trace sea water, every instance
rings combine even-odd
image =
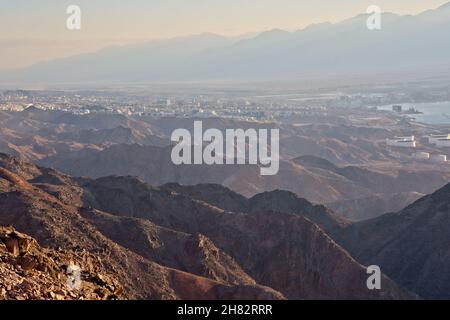
[[[417,120],[415,121],[430,124],[450,124],[450,101],[445,102],[421,103],[411,104],[413,103],[397,104],[402,106],[404,111],[406,111],[411,108],[414,108],[423,114],[411,114],[410,116]],[[379,107],[380,110],[392,110],[392,105]]]

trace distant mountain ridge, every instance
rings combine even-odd
[[[399,210],[425,194],[431,193],[450,181],[450,174],[443,169],[438,168],[395,165],[382,168],[370,164],[372,160],[397,163],[396,157],[383,145],[385,138],[402,134],[402,128],[383,129],[364,126],[330,124],[306,125],[301,127],[281,124],[278,129],[284,132],[280,140],[280,154],[282,158],[278,175],[270,177],[261,177],[259,167],[250,165],[226,166],[175,166],[171,160],[170,134],[177,128],[192,128],[194,119],[169,117],[158,119],[150,116],[136,117],[114,114],[95,113],[87,115],[77,115],[66,112],[29,108],[22,112],[0,112],[0,151],[36,162],[46,167],[52,167],[70,175],[96,178],[112,175],[138,176],[152,185],[160,185],[172,182],[188,185],[211,183],[222,184],[243,195],[250,197],[256,194],[277,189],[290,191],[312,202],[326,204],[345,217],[355,220],[363,220],[388,212]],[[203,119],[203,128],[261,128],[276,125],[219,118]]]
[[[356,166],[338,167],[324,159],[312,156],[301,157],[293,160],[281,160],[279,174],[272,177],[260,177],[258,166],[250,165],[222,166],[196,165],[174,165],[170,158],[171,148],[150,146],[117,144],[99,151],[95,150],[86,150],[82,152],[65,153],[38,161],[41,165],[54,168],[62,172],[75,176],[84,176],[94,178],[111,175],[136,176],[153,185],[160,185],[173,182],[177,182],[183,185],[192,185],[210,183],[221,184],[245,196],[252,196],[258,193],[278,189],[287,190],[316,203],[331,203],[345,198],[356,199],[363,199],[378,193],[396,194],[410,191],[425,193],[431,192],[441,187],[447,183],[450,175],[445,172],[433,172],[429,171],[417,172],[400,169],[385,173],[375,171]],[[423,183],[423,179],[427,179],[427,184]]]
[[[427,68],[439,70],[450,66],[450,43],[445,40],[450,38],[450,3],[433,10],[429,10],[414,16],[408,15],[404,16],[388,13],[382,14],[382,30],[371,31],[366,27],[367,14],[362,14],[350,19],[334,24],[326,23],[313,25],[299,31],[291,32],[276,29],[245,39],[232,39],[212,34],[204,34],[129,46],[106,48],[95,53],[87,54],[46,62],[38,63],[28,68],[2,72],[1,82],[61,82],[96,81],[115,82],[182,81],[222,79],[240,80],[263,79],[296,78],[310,75],[319,76],[334,74],[365,74],[408,70],[412,71]]]
[[[394,213],[389,213],[373,219],[355,223],[343,234],[343,240],[338,241],[354,256],[365,263],[377,263],[386,274],[394,279],[403,286],[417,293],[422,297],[429,299],[450,299],[450,235],[449,231],[450,225],[450,183],[437,191],[418,200],[404,209]]]

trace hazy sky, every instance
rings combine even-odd
[[[442,5],[450,0],[270,0],[69,0],[0,0],[0,68],[24,66],[38,61],[96,50],[102,47],[113,44],[123,44],[154,39],[209,32],[227,35],[236,35],[278,28],[291,30],[302,28],[309,24],[328,21],[335,22],[348,18],[365,11],[370,4],[378,5],[385,11],[407,14],[413,14]],[[80,5],[82,12],[82,27],[80,31],[67,31],[66,26],[66,7],[72,4]]]

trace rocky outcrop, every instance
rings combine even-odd
[[[9,253],[15,257],[19,256],[23,256],[27,254],[32,246],[35,242],[35,240],[25,235],[14,230],[8,232],[8,231],[4,230],[0,230],[0,239],[3,243],[5,245],[6,249]]]
[[[62,250],[46,249],[39,246],[36,240],[11,228],[0,227],[0,299],[13,299],[20,300],[39,299],[58,300],[89,299],[93,300],[106,299],[123,299],[123,290],[117,279],[101,273],[102,269],[94,256],[86,252],[75,252],[71,250]],[[78,266],[83,265],[83,270]]]

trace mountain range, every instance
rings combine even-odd
[[[9,226],[0,230],[0,273],[16,272],[18,279],[29,277],[31,294],[20,286],[14,287],[14,277],[7,277],[14,289],[7,292],[33,297],[40,285],[45,297],[77,298],[64,289],[55,274],[62,273],[69,259],[83,267],[83,282],[89,289],[82,294],[91,298],[202,299],[413,299],[420,297],[430,299],[449,299],[449,236],[450,184],[418,200],[403,210],[360,222],[350,222],[322,205],[315,205],[287,191],[272,191],[246,198],[223,186],[211,184],[184,186],[174,183],[154,187],[136,178],[112,176],[95,179],[71,177],[11,156],[0,154],[0,225]],[[367,275],[364,265],[378,265],[384,273],[382,290],[368,290],[366,286]],[[33,246],[14,251],[7,239],[14,237],[29,239]],[[54,285],[54,291],[44,290],[43,280]],[[27,268],[28,273],[21,273],[9,265]]]
[[[0,80],[5,83],[37,82],[44,83],[102,82],[113,83],[165,81],[224,80],[262,80],[291,79],[332,75],[361,75],[400,72],[418,72],[422,70],[442,71],[450,66],[450,44],[447,40],[450,36],[450,4],[446,4],[436,9],[429,10],[417,15],[408,15],[404,16],[391,13],[382,14],[382,30],[369,30],[366,25],[368,14],[363,14],[338,23],[327,23],[312,25],[304,29],[292,32],[275,29],[244,39],[234,39],[207,33],[199,35],[118,47],[109,47],[97,52],[42,62],[20,70],[5,70],[1,72]]]
[[[395,299],[414,299],[418,297],[402,289],[391,280],[383,275],[383,290],[368,290],[366,269],[333,240],[319,225],[329,229],[345,228],[348,223],[320,206],[314,206],[305,200],[292,198],[291,204],[297,208],[290,214],[271,200],[278,194],[263,195],[252,200],[251,211],[245,208],[229,211],[217,206],[217,199],[209,203],[191,196],[175,185],[155,188],[133,177],[105,177],[100,179],[74,178],[1,153],[0,161],[0,225],[12,226],[20,232],[26,233],[47,249],[74,255],[73,262],[80,265],[87,279],[88,266],[95,264],[95,277],[120,285],[121,298],[162,299]],[[46,275],[48,271],[35,269],[39,261],[26,249],[20,256],[30,259],[30,271]],[[207,194],[220,192],[225,195],[231,191],[210,186],[201,186],[210,190]],[[10,255],[3,262],[17,264],[17,253],[8,249]],[[64,272],[63,265],[55,264],[56,272]],[[14,292],[24,295],[19,286]],[[94,262],[88,263],[89,257],[96,257]],[[269,202],[274,203],[272,207],[265,206]],[[231,196],[239,201],[240,196]],[[81,258],[84,251],[86,259]]]
[[[173,118],[134,117],[115,114],[94,114],[81,116],[59,111],[43,110],[31,107],[21,112],[0,112],[0,151],[32,161],[45,167],[51,167],[70,175],[97,178],[110,175],[127,176],[136,176],[155,186],[175,182],[185,185],[208,184],[221,184],[249,198],[263,192],[277,189],[290,191],[312,202],[325,204],[341,215],[352,220],[363,220],[391,211],[398,211],[423,196],[433,192],[448,183],[450,176],[445,167],[428,166],[417,162],[407,165],[398,159],[405,156],[396,150],[390,150],[383,145],[385,139],[391,136],[406,134],[423,135],[424,127],[412,124],[407,130],[396,125],[381,128],[377,126],[333,123],[296,126],[285,124],[278,124],[281,131],[280,144],[281,161],[279,174],[271,177],[261,177],[259,167],[250,165],[224,166],[174,165],[171,160],[170,133],[177,128],[192,128],[193,119]],[[212,118],[203,120],[204,127],[224,129],[232,127],[249,128],[276,125],[229,119]]]

